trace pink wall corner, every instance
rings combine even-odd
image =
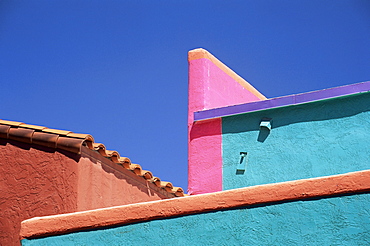
[[[221,134],[221,118],[214,119],[201,122],[194,123],[189,131],[188,158],[188,194],[192,195],[220,191],[222,190],[222,154],[221,147],[222,143]]]
[[[209,109],[262,100],[267,99],[248,83],[207,51],[203,49],[197,49],[189,52],[188,60],[189,64],[188,123],[188,171],[189,175],[188,180],[188,193],[191,195],[218,191],[222,190],[222,124],[221,119],[216,119],[194,123],[194,112]]]

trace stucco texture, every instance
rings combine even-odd
[[[360,194],[345,196],[274,204],[191,215],[139,223],[123,226],[67,234],[36,239],[28,239],[22,240],[22,245],[26,246],[41,245],[91,245],[92,241],[94,245],[215,245],[368,245],[370,241],[370,236],[368,232],[370,228],[369,206],[370,194]]]
[[[160,189],[142,178],[92,151],[87,149],[83,151],[81,156],[69,156],[59,152],[46,149],[39,149],[32,145],[4,140],[0,140],[0,244],[5,246],[19,245],[19,233],[21,221],[38,216],[52,215],[133,203],[167,198]]]
[[[199,100],[203,99],[202,103],[204,107],[197,110],[201,110],[222,107],[243,103],[257,101],[261,100],[250,91],[242,86],[229,75],[223,71],[208,59],[203,58],[201,59],[193,60],[189,62],[189,80],[193,80],[195,84],[194,86],[202,95],[197,98]],[[190,93],[194,93],[191,90]]]
[[[370,169],[370,92],[350,96],[280,108],[265,110],[222,118],[223,180],[223,190],[256,185],[331,175]],[[240,161],[240,152],[248,152],[245,172],[236,171]],[[259,127],[262,118],[272,118],[272,127],[271,131]]]
[[[17,146],[6,143],[1,143],[0,148],[0,245],[19,245],[19,233],[21,221],[32,217],[76,211],[77,207],[76,201],[77,197],[75,190],[77,186],[77,167],[74,160],[66,157],[62,154],[58,152],[52,153],[44,152],[40,160],[40,151],[21,144]]]
[[[188,193],[192,195],[218,191],[222,190],[222,168],[221,145],[221,119],[215,119],[204,122],[193,123],[193,113],[201,110],[228,106],[243,103],[262,100],[252,93],[256,93],[245,88],[229,74],[222,70],[210,60],[205,58],[202,58],[189,61],[189,93],[188,116],[188,173],[189,177],[188,182]],[[244,83],[250,85],[241,78],[238,79]],[[223,67],[228,68],[224,65],[218,62]]]

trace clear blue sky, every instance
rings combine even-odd
[[[108,149],[117,151],[163,180],[170,181],[176,186],[187,188],[187,52],[192,49],[202,47],[208,50],[248,81],[269,98],[370,80],[370,1],[366,0],[254,1],[133,1],[32,0],[16,1],[0,0],[0,119],[11,120],[94,135],[95,141],[105,144]]]

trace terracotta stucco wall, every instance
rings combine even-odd
[[[77,210],[77,206],[76,202],[77,196],[76,190],[77,184],[77,166],[75,160],[69,158],[58,152],[44,152],[22,144],[14,145],[3,141],[0,145],[0,245],[19,245],[19,236],[20,224],[22,220],[33,217],[54,214],[64,213]]]
[[[19,245],[19,233],[21,221],[33,217],[58,214],[132,203],[162,199],[168,197],[162,190],[138,176],[94,152],[83,147],[82,156],[67,156],[59,152],[37,149],[33,146],[16,142],[0,140],[0,245]]]

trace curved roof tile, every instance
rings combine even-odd
[[[117,151],[107,150],[104,144],[94,142],[94,138],[88,134],[81,134],[63,130],[53,129],[41,126],[25,124],[26,123],[4,120],[0,120],[0,138],[5,139],[9,139],[20,142],[38,145],[51,148],[58,149],[78,154],[80,154],[82,146],[85,146],[91,150],[97,152],[102,156],[109,159],[113,162],[118,164],[131,171],[141,177],[170,193],[176,196],[185,196],[183,189],[179,187],[173,187],[172,183],[161,181],[158,177],[154,177],[150,171],[145,170],[144,171],[140,165],[131,163],[130,159],[126,157],[120,157],[120,155]]]

